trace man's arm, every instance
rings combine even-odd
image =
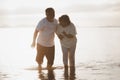
[[[35,47],[37,35],[38,33],[39,32],[35,29],[33,37],[33,41],[32,42],[31,47]]]

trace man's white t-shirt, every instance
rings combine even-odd
[[[49,22],[46,18],[43,18],[38,24],[36,28],[37,30],[38,32],[39,30],[39,35],[37,41],[37,43],[41,45],[46,47],[50,47],[54,46],[54,34],[56,30],[57,25],[57,21],[55,18],[53,22]]]
[[[77,40],[76,35],[77,33],[75,27],[73,23],[72,23],[66,27],[62,27],[61,25],[58,25],[56,33],[59,35],[59,34],[63,36],[64,38],[61,40],[60,41],[62,46],[67,47],[65,48],[69,48],[75,45],[76,45]],[[68,38],[62,33],[65,32],[68,34],[71,34],[75,37],[72,38]]]

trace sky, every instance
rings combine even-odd
[[[0,16],[4,15],[8,15],[13,14],[11,15],[22,14],[36,14],[34,15],[42,13],[43,15],[44,13],[45,8],[49,7],[53,7],[55,10],[57,15],[58,14],[63,14],[78,13],[80,13],[76,15],[78,16],[74,15],[73,16],[77,17],[77,16],[83,19],[80,20],[85,22],[83,22],[84,24],[82,25],[86,24],[85,21],[86,21],[90,22],[87,24],[89,25],[93,23],[95,23],[96,19],[98,20],[96,21],[100,23],[98,25],[102,23],[103,24],[109,25],[107,24],[118,26],[120,25],[119,20],[120,22],[120,0],[0,0]],[[93,20],[93,22],[91,22],[89,21]],[[78,21],[77,23],[79,23]]]
[[[24,10],[25,9],[41,9],[43,10],[48,7],[53,7],[57,10],[60,11],[65,9],[67,12],[67,10],[70,11],[82,11],[80,12],[85,11],[102,11],[116,9],[116,10],[120,10],[120,1],[118,0],[0,0],[0,10],[9,11],[11,12],[12,11],[20,9]]]

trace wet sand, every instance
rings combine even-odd
[[[6,67],[4,66],[0,68],[0,80],[119,80],[120,72],[120,63],[118,66],[117,64],[119,63],[114,64],[110,64],[100,63],[93,64],[87,63],[89,64],[84,64],[80,63],[82,64],[76,66],[76,72],[75,79],[70,79],[70,76],[66,77],[64,77],[64,68],[63,70],[62,66],[58,66],[58,68],[51,70],[43,69],[45,70],[38,70],[36,66],[29,67],[25,68],[19,68],[8,66]]]

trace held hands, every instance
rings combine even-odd
[[[59,34],[58,36],[61,41],[64,37],[62,36],[64,35]]]
[[[65,31],[61,32],[65,35],[67,35]]]
[[[67,34],[64,30],[62,33],[68,38],[73,38],[73,35],[71,34]]]

